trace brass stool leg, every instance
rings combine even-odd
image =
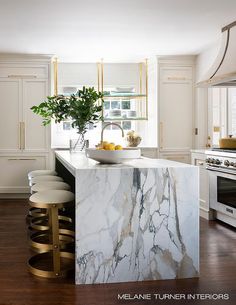
[[[55,204],[53,206],[50,210],[52,234],[53,253],[53,262],[55,275],[58,276],[60,275],[60,257],[59,238],[59,228],[58,213],[58,209]]]

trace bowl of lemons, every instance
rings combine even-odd
[[[103,142],[97,145],[96,148],[87,148],[85,152],[86,156],[87,157],[104,164],[117,164],[134,159],[140,158],[141,156],[141,150],[137,148],[123,148],[120,144],[116,145],[116,144],[111,142],[103,141]]]

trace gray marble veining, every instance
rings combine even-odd
[[[198,169],[191,166],[166,166],[160,167],[151,166],[146,168],[141,167],[118,167],[114,168],[108,167],[82,169],[76,171],[76,284],[106,283],[165,279],[185,278],[198,276],[199,266],[199,229],[198,194]]]

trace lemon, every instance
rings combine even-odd
[[[99,145],[103,146],[101,147],[105,149],[105,146],[110,143],[106,141],[104,141]]]
[[[115,148],[115,150],[123,150],[123,147],[120,145],[116,145]]]
[[[105,145],[104,149],[107,150],[115,150],[115,145],[111,143],[109,143]]]

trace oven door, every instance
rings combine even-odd
[[[236,174],[232,173],[227,173],[219,171],[216,169],[208,169],[209,173],[210,189],[210,208],[225,214],[231,217],[236,218]]]

